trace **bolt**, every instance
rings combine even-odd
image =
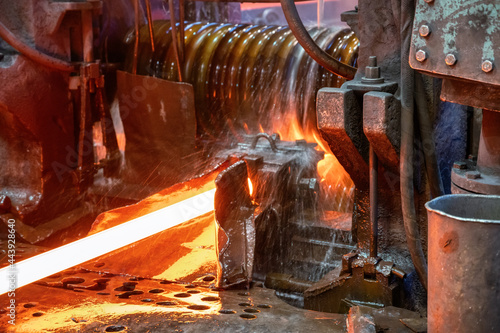
[[[481,177],[481,175],[479,171],[467,171],[465,174],[466,178],[469,179],[477,179]]]
[[[380,74],[380,67],[377,66],[377,57],[375,56],[370,56],[369,59],[369,64],[366,66],[365,71],[365,75],[362,79],[363,84],[364,83],[383,83],[384,81]]]
[[[369,66],[372,67],[376,67],[377,65],[377,57],[375,56],[370,56],[369,59]]]
[[[416,53],[416,60],[420,62],[422,62],[426,60],[427,58],[427,54],[426,52],[422,50],[418,50]]]
[[[445,58],[445,62],[448,66],[452,66],[456,64],[457,60],[454,54],[447,54]]]
[[[419,33],[421,37],[428,37],[430,33],[430,29],[428,25],[422,25],[419,29]]]
[[[484,72],[487,73],[491,72],[493,69],[493,63],[489,60],[485,60],[484,62],[483,60],[481,67]]]
[[[453,167],[454,169],[458,169],[463,170],[467,169],[467,165],[466,162],[460,161],[456,161],[458,162],[454,162]]]

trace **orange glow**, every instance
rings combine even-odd
[[[253,195],[253,186],[252,182],[250,178],[247,179],[248,183],[250,197],[251,196]]]
[[[349,175],[340,164],[329,148],[327,143],[321,138],[316,128],[303,129],[294,112],[288,112],[286,117],[277,121],[273,124],[273,131],[279,134],[282,140],[290,141],[304,139],[309,142],[314,142],[318,144],[316,149],[325,153],[324,159],[318,163],[318,172],[320,180],[320,187],[322,192],[321,203],[325,213],[332,211],[347,212],[351,212],[352,208],[352,197],[354,189],[354,184]]]
[[[92,229],[91,235],[60,247],[16,263],[15,268],[17,272],[17,288],[45,277],[106,254],[141,240],[177,225],[213,211],[215,184],[213,180],[215,173],[184,184],[178,185],[149,197],[138,204],[126,207],[118,214],[116,210],[102,214],[95,223]],[[0,269],[0,277],[6,281],[11,267]],[[0,295],[8,291],[7,285],[1,284]],[[184,188],[184,192],[179,190]]]
[[[244,129],[246,133],[246,134],[250,134],[250,131],[247,124],[245,122],[244,124]]]

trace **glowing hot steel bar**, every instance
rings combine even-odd
[[[8,282],[9,277],[15,274],[17,281],[17,287],[20,287],[105,254],[192,219],[214,210],[214,201],[215,189],[211,189],[205,192],[119,225],[79,240],[17,263],[12,267],[8,266],[0,270],[0,295],[10,291],[11,287]]]

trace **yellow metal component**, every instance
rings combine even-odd
[[[185,25],[185,53],[184,64],[181,70],[185,81],[194,85],[199,133],[218,135],[227,124],[237,130],[245,128],[251,132],[258,132],[261,127],[266,131],[272,130],[274,121],[293,110],[303,129],[315,125],[314,107],[316,92],[321,87],[339,87],[345,80],[323,69],[310,58],[298,43],[288,27],[277,26],[239,25],[223,23],[191,23]],[[169,21],[155,21],[153,27],[154,31],[155,51],[151,50],[148,25],[141,27],[137,74],[155,76],[167,80],[178,81],[178,72],[172,42],[172,33]],[[335,31],[324,29],[312,28],[309,32],[318,45],[337,59],[352,66],[356,65],[359,42],[353,32],[347,29]],[[134,34],[130,33],[127,40],[131,47],[125,69],[131,72],[133,55]]]

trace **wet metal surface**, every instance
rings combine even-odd
[[[312,330],[319,332],[346,332],[344,315],[315,312],[295,308],[278,299],[270,289],[252,288],[247,295],[236,290],[230,291],[219,291],[195,285],[193,289],[199,293],[186,293],[185,284],[170,283],[164,285],[161,280],[143,279],[132,285],[129,276],[115,276],[109,277],[104,289],[100,291],[85,289],[93,284],[96,279],[102,279],[103,274],[76,269],[63,272],[59,275],[18,289],[16,293],[16,309],[17,313],[15,329],[7,323],[7,316],[5,312],[0,315],[0,332],[112,332],[119,331],[139,333],[145,332],[301,332]],[[85,281],[78,285],[84,288],[76,289],[73,285],[62,288],[49,287],[67,278],[80,278]],[[124,292],[116,290],[125,286],[131,288],[129,297],[118,297]],[[0,304],[7,304],[7,295],[1,295]],[[187,297],[178,297],[180,293],[190,295]],[[150,291],[160,289],[164,291],[158,293]]]
[[[500,252],[498,248],[498,240],[500,236],[500,196],[470,195],[445,195],[426,203],[429,220],[429,240],[428,255],[429,259],[428,324],[430,332],[500,332],[500,313],[498,309],[500,297]]]

